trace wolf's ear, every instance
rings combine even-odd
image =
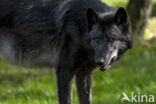
[[[125,9],[121,7],[117,10],[117,11],[115,15],[115,21],[117,24],[118,25],[126,25],[128,22],[128,17]]]
[[[97,24],[99,20],[98,21],[98,16],[96,12],[94,10],[90,8],[88,8],[87,13],[88,25],[93,26],[91,25]]]

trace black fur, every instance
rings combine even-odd
[[[126,11],[122,8],[117,9],[110,7],[103,3],[97,0],[1,0],[0,3],[0,53],[7,59],[12,63],[19,64],[30,67],[39,66],[45,66],[54,67],[56,70],[57,82],[58,86],[59,104],[71,104],[72,102],[71,91],[72,79],[75,74],[76,80],[77,88],[79,99],[80,104],[91,104],[91,86],[93,74],[93,70],[99,65],[101,70],[106,70],[122,56],[128,49],[132,48],[133,43],[133,39],[131,29]]]

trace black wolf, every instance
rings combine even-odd
[[[117,61],[128,49],[132,48],[133,40],[131,31],[131,27],[125,9],[123,8],[116,9],[105,4],[97,0],[0,0],[0,53],[7,59],[12,63],[17,64],[23,65],[28,67],[43,66],[54,67],[56,72],[58,89],[59,104],[72,104],[72,79],[75,74],[76,80],[77,90],[80,104],[91,104],[91,85],[93,77],[93,71],[98,65],[102,71],[109,69],[111,65]]]

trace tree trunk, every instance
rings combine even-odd
[[[132,29],[135,39],[143,40],[145,29],[148,19],[150,16],[152,9],[152,0],[129,0],[128,7],[127,5],[127,10],[129,14],[132,25]]]

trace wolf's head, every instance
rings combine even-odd
[[[127,14],[124,8],[119,8],[116,12],[108,13],[97,13],[93,11],[95,10],[89,9],[88,9],[87,14],[89,33],[89,42],[92,46],[95,53],[95,63],[99,66],[102,71],[109,69],[111,65],[117,61],[128,49],[132,48],[133,42],[133,37],[131,31],[131,26],[130,26]]]

